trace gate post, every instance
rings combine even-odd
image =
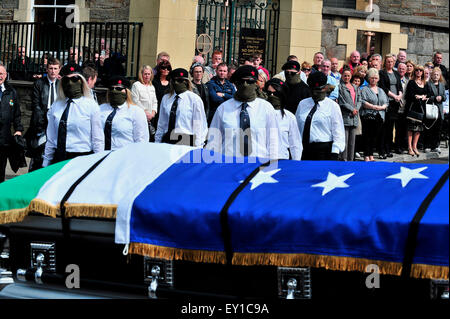
[[[280,20],[278,36],[278,45],[277,70],[281,70],[282,65],[286,62],[286,58],[290,55],[297,55],[300,64],[305,60],[312,63],[313,55],[321,49],[322,13],[323,0],[280,0]]]
[[[156,57],[159,52],[164,51],[170,53],[170,62],[174,68],[180,67],[187,68],[191,65],[193,57],[195,53],[195,47],[197,16],[196,13],[198,0],[130,0],[130,7],[129,22],[143,22],[140,56],[140,65],[146,64],[154,66],[156,62]]]

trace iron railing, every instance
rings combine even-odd
[[[17,71],[18,66],[15,60],[18,56],[18,47],[25,47],[28,59],[27,72],[36,74],[45,72],[43,56],[50,55],[60,60],[63,65],[70,60],[69,49],[74,47],[78,53],[78,61],[81,65],[89,61],[99,64],[95,60],[98,52],[99,58],[119,61],[121,65],[120,74],[133,79],[137,78],[139,67],[139,57],[142,23],[110,22],[103,23],[91,22],[83,22],[75,24],[73,28],[68,28],[64,25],[56,23],[38,22],[14,22],[10,23],[0,23],[0,61],[10,67],[9,72]]]
[[[201,34],[207,34],[211,37],[213,49],[219,49],[224,53],[224,61],[228,63],[239,61],[239,42],[241,29],[248,28],[265,30],[266,35],[266,39],[263,61],[264,66],[273,74],[276,70],[279,21],[280,5],[278,0],[199,0],[198,5],[197,28],[197,36]],[[213,50],[206,57],[206,61],[209,62]]]

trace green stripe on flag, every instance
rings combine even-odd
[[[22,175],[16,177],[10,180],[0,183],[0,212],[26,208],[37,195],[42,186],[55,174],[70,161],[63,161],[35,171]]]

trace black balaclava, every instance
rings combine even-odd
[[[68,77],[64,77],[61,84],[65,96],[71,99],[75,99],[79,98],[83,96],[83,84],[80,78],[78,81],[74,82]]]
[[[301,79],[300,77],[300,73],[295,74],[291,74],[291,72],[287,72],[285,71],[286,82],[290,85],[292,85],[300,83]]]
[[[174,79],[172,82],[173,87],[176,94],[180,94],[188,90],[188,86],[185,80]]]
[[[255,83],[250,84],[245,81],[237,81],[236,86],[237,90],[234,96],[235,99],[241,102],[249,102],[254,101],[257,97],[256,88],[257,90],[257,84]]]
[[[112,107],[117,107],[125,103],[127,99],[127,93],[125,92],[118,91],[114,90],[110,90],[108,94],[109,102],[110,103]]]

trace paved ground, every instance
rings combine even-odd
[[[395,162],[407,162],[430,163],[437,163],[442,164],[449,163],[449,147],[443,141],[441,144],[441,153],[432,152],[426,153],[422,151],[419,157],[406,154],[394,154],[394,157],[383,160],[377,159],[377,155],[375,152],[374,157],[376,161]],[[26,174],[28,171],[28,167],[19,169],[17,173],[14,173],[9,166],[9,162],[6,171],[6,179],[9,179],[19,175]],[[29,158],[26,158],[29,166]],[[364,160],[362,158],[356,160]]]

